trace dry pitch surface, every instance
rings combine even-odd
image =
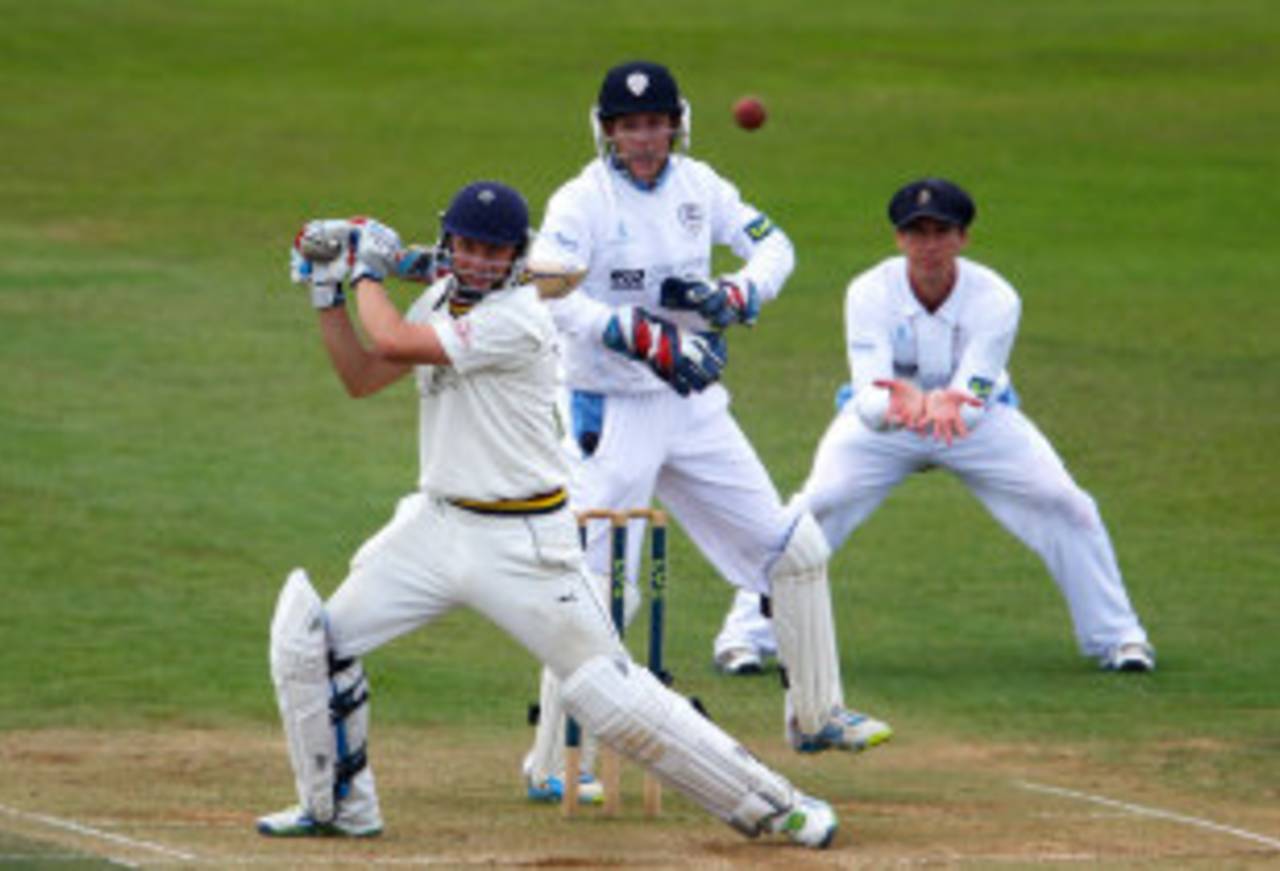
[[[904,738],[860,757],[833,754],[800,758],[762,740],[763,755],[800,783],[835,801],[843,826],[830,852],[802,851],[774,838],[748,841],[668,791],[663,818],[651,822],[640,815],[638,773],[627,769],[625,814],[610,821],[591,808],[575,821],[563,820],[558,809],[525,803],[516,773],[526,734],[512,733],[518,742],[433,729],[376,732],[375,763],[388,830],[383,837],[367,841],[263,839],[253,831],[254,816],[288,804],[292,788],[281,740],[274,732],[156,731],[115,732],[67,731],[10,732],[0,737],[0,862],[33,867],[202,867],[473,866],[701,868],[960,867],[1084,865],[1110,867],[1229,868],[1280,867],[1280,803],[1213,800],[1194,788],[1194,771],[1180,790],[1145,775],[1174,757],[1203,758],[1211,765],[1214,745],[1152,747],[1119,765],[1101,765],[1084,753],[1023,746],[965,745]]]

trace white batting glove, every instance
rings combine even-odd
[[[296,235],[290,250],[290,281],[310,286],[312,305],[320,310],[338,307],[344,304],[343,282],[350,276],[353,260],[351,222],[343,219],[321,219],[307,222]]]
[[[398,233],[391,227],[371,218],[355,218],[351,223],[358,233],[354,254],[354,264],[351,275],[352,286],[357,285],[361,280],[370,279],[383,283],[388,275],[396,274],[403,247]]]

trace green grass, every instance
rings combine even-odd
[[[415,478],[414,407],[408,388],[360,404],[346,400],[326,363],[304,296],[286,285],[284,245],[303,218],[371,211],[419,240],[433,237],[437,210],[463,181],[497,175],[523,188],[536,206],[591,155],[585,116],[604,68],[624,57],[650,55],[671,63],[694,104],[694,146],[788,230],[800,252],[796,275],[753,333],[735,335],[728,378],[737,414],[786,494],[801,484],[845,368],[839,311],[846,280],[891,251],[883,204],[899,183],[925,172],[951,175],[972,189],[980,205],[971,254],[999,268],[1022,290],[1026,312],[1012,367],[1027,409],[1103,507],[1134,600],[1160,649],[1161,672],[1139,681],[1098,674],[1076,656],[1064,607],[1042,568],[953,481],[936,474],[909,481],[851,540],[832,566],[853,700],[891,718],[901,731],[1015,740],[1131,742],[1204,736],[1232,744],[1225,774],[1243,789],[1280,779],[1275,742],[1280,716],[1278,497],[1277,249],[1266,227],[1280,209],[1280,26],[1261,0],[943,4],[573,3],[102,2],[60,0],[37,8],[8,2],[0,45],[0,202],[0,548],[1,728],[266,723],[275,715],[266,673],[266,629],[277,588],[289,566],[305,562],[326,592]],[[514,643],[463,614],[370,656],[380,722],[518,724],[535,669]],[[709,644],[730,594],[680,538],[674,552],[671,654],[681,681],[732,727],[773,735],[778,697],[770,681],[722,682],[709,674]],[[750,137],[732,127],[728,106],[744,91],[764,95],[771,122]]]

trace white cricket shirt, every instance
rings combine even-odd
[[[566,485],[569,473],[556,412],[557,360],[555,324],[533,285],[493,291],[465,315],[455,318],[448,313],[447,296],[452,278],[445,278],[431,286],[410,308],[406,320],[433,325],[452,364],[448,366],[419,365],[414,368],[420,396],[420,489],[445,498],[488,501],[529,498]]]
[[[957,281],[949,296],[933,314],[923,307],[910,288],[905,256],[890,257],[854,278],[848,287],[845,303],[846,342],[854,392],[854,409],[872,429],[884,429],[889,392],[871,385],[877,379],[906,379],[925,390],[947,387],[965,390],[987,403],[1009,384],[1006,366],[1017,333],[1021,304],[1015,289],[994,270],[964,258],[957,258]]]
[[[600,338],[615,306],[640,306],[683,327],[700,330],[708,327],[698,314],[660,308],[660,283],[669,276],[711,278],[712,245],[726,245],[747,263],[733,276],[754,282],[762,303],[775,298],[795,264],[792,243],[766,216],[742,200],[737,188],[701,161],[675,153],[653,189],[641,189],[618,169],[597,158],[557,191],[550,200],[529,260],[588,270],[580,289],[549,306],[563,335],[567,386],[574,389],[608,393],[635,393],[670,389],[643,364],[604,347]]]

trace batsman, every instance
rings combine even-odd
[[[443,272],[402,317],[386,296],[383,281],[402,267],[404,255],[397,233],[376,221],[319,221],[305,227],[291,256],[295,280],[309,285],[331,364],[352,397],[368,396],[412,373],[419,395],[420,467],[418,489],[400,501],[390,522],[354,554],[348,575],[328,601],[322,601],[303,569],[293,570],[280,594],[271,627],[271,670],[296,782],[298,804],[257,820],[264,836],[376,836],[384,828],[368,750],[370,694],[361,656],[462,606],[486,616],[547,666],[562,683],[564,705],[585,728],[744,834],[783,833],[798,845],[819,848],[829,846],[838,824],[829,805],[798,790],[632,660],[618,639],[597,585],[586,570],[566,492],[568,468],[557,424],[557,333],[536,284],[525,280],[522,265],[529,234],[528,209],[519,192],[499,182],[481,181],[462,187],[447,208],[433,261]],[[348,285],[356,290],[358,315],[370,344],[359,339],[344,303]],[[686,369],[687,377],[705,383],[719,373],[700,366]]]

